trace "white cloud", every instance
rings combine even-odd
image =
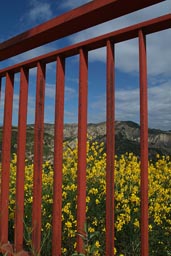
[[[18,92],[14,92],[13,99],[13,110],[12,119],[13,125],[17,125],[18,123],[18,119],[19,103],[19,96]],[[35,106],[35,98],[33,96],[29,95],[28,98],[28,119],[29,123],[33,123],[34,122]],[[0,108],[0,119],[3,123],[4,110],[4,106],[5,96],[4,90],[1,95]]]
[[[171,129],[171,119],[169,111],[171,106],[170,100],[171,96],[171,83],[170,74],[171,60],[170,56],[171,50],[171,30],[167,30],[147,36],[148,69],[150,89],[149,90],[149,126],[164,129]],[[168,0],[156,5],[100,25],[76,34],[69,38],[72,43],[83,41],[96,36],[116,30],[120,28],[163,15],[171,11],[171,0]],[[139,89],[121,89],[116,91],[116,119],[139,121]],[[130,73],[137,73],[139,69],[138,60],[138,39],[130,40],[116,45],[116,68],[123,72]],[[32,24],[50,19],[53,15],[52,5],[49,1],[31,0],[29,3],[30,8],[25,18]],[[89,102],[89,122],[95,122],[104,121],[106,113],[105,108],[105,95],[94,97],[94,102]],[[55,48],[51,45],[46,45],[20,55],[13,58],[13,63],[19,62],[53,51]],[[59,7],[71,9],[91,1],[87,0],[65,0],[58,4]],[[106,61],[106,50],[103,48],[90,53],[90,61]],[[29,94],[28,116],[28,120],[33,120],[35,109],[35,98]],[[78,92],[69,86],[66,86],[66,100],[68,101],[76,96],[77,97]],[[66,109],[65,112],[66,119],[72,122],[77,119],[77,113],[72,112],[71,109]],[[46,88],[46,95],[51,99],[55,92],[55,86],[49,82]],[[14,108],[17,112],[17,96],[15,96]],[[31,70],[31,76],[36,75],[36,69]],[[47,112],[51,111],[51,107],[48,105]],[[47,68],[52,68],[49,63]],[[3,114],[0,110],[0,116]],[[48,113],[46,117],[48,119]]]
[[[76,111],[75,112],[71,111],[65,109],[64,116],[64,122],[67,123],[77,123],[78,119],[78,115]]]
[[[52,84],[46,83],[45,93],[46,97],[50,98],[54,98],[55,96],[56,85],[54,84]]]
[[[148,87],[148,98],[149,120],[149,128],[156,128],[164,130],[171,130],[171,114],[170,116],[171,102],[170,100],[171,96],[171,80],[161,83],[156,84]],[[139,122],[139,88],[121,88],[116,90],[116,120],[129,120]],[[106,94],[96,95],[90,103],[89,101],[88,122],[100,122],[106,120]],[[54,99],[55,88],[53,84],[48,84],[46,88],[46,96],[50,97],[50,101],[45,106],[45,122],[53,122],[54,116],[54,100],[52,101],[52,96]],[[28,101],[28,122],[33,124],[35,113],[35,96],[29,94]],[[65,106],[65,122],[77,122],[77,107],[73,112]],[[19,95],[16,93],[14,93],[13,112],[13,120],[14,124],[17,124],[18,113]],[[74,98],[75,90],[69,87],[66,87],[66,93],[68,101],[73,96]],[[0,115],[2,121],[3,119],[4,92],[2,91],[0,106]]]
[[[157,127],[163,129],[171,129],[171,114],[170,116],[171,102],[170,100],[171,96],[171,80],[167,82],[150,88],[149,89],[149,120],[151,124],[153,127]]]
[[[53,15],[51,8],[51,6],[49,2],[45,2],[43,3],[42,1],[38,0],[33,0],[31,1],[30,2],[30,9],[28,13],[28,18],[31,22],[40,21],[44,21],[50,19]]]
[[[151,7],[141,10],[119,18],[112,21],[108,22],[102,24],[86,30],[70,37],[70,42],[74,43],[86,40],[103,34],[144,21],[169,13],[171,10],[171,0],[166,0],[166,1]],[[166,30],[164,31],[147,36],[148,66],[148,71],[149,75],[164,74],[170,76],[170,72],[171,60],[170,56],[171,54],[171,47],[170,49],[171,41],[171,30]],[[120,43],[116,45],[116,67],[120,70],[126,72],[138,72],[139,68],[138,61],[138,40],[136,39]],[[101,50],[93,51],[90,60],[95,61],[105,61],[106,57],[105,49]]]
[[[65,89],[65,100],[70,100],[77,96],[78,92],[73,88],[66,86]]]
[[[139,67],[138,62],[138,44],[137,39],[132,39],[134,40],[131,40],[117,44],[116,47],[115,53],[116,57],[116,68],[117,68],[122,71],[127,72],[138,72]]]
[[[171,75],[170,71],[171,61],[170,55],[171,57],[171,30],[167,30],[165,31],[159,32],[152,35],[149,35],[147,38],[147,46],[148,66],[148,71],[150,75],[164,75],[169,76]]]
[[[51,84],[47,83],[46,86],[46,92],[45,90],[46,97],[53,98],[54,98],[54,97],[56,93],[56,86],[55,84]],[[73,88],[66,86],[65,87],[65,100],[71,100],[71,98],[75,97],[77,95],[77,91]]]
[[[55,48],[51,45],[44,45],[39,47],[38,47],[29,51],[23,53],[15,56],[15,57],[10,58],[8,62],[13,64],[22,62],[45,54],[51,52],[55,50]],[[50,67],[54,65],[54,63],[47,65],[50,70],[52,68]]]
[[[150,87],[149,86],[148,93],[148,98],[149,120],[149,128],[157,128],[165,130],[171,130],[171,114],[170,116],[171,102],[170,100],[171,96],[171,79],[170,81]],[[139,88],[129,89],[127,88],[117,89],[115,94],[116,100],[116,120],[130,120],[139,123]],[[90,102],[89,109],[89,122],[100,122],[106,120],[106,95],[100,95],[95,97],[94,96],[94,101]]]
[[[138,64],[138,44],[137,39],[133,39],[128,41],[120,43],[115,46],[115,67],[120,70],[126,72],[138,72],[139,67]],[[91,51],[89,54],[89,61],[91,62],[96,61],[100,61],[105,62],[106,60],[106,48],[104,47],[99,49]]]
[[[62,1],[64,2],[60,4],[61,9],[62,8],[65,8],[72,9],[87,3],[93,1],[91,0],[71,0],[73,1],[69,0],[64,0],[66,1]]]

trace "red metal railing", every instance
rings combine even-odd
[[[5,89],[5,96],[1,169],[0,226],[0,252],[11,251],[10,256],[14,252],[19,255],[28,255],[23,250],[23,228],[24,206],[24,179],[26,136],[27,110],[28,94],[28,84],[29,70],[37,66],[36,98],[34,136],[34,169],[33,192],[32,221],[32,242],[35,252],[39,253],[41,245],[41,205],[42,173],[44,118],[44,111],[46,72],[46,65],[51,62],[56,61],[57,65],[56,76],[55,124],[54,153],[54,169],[52,227],[52,255],[61,255],[62,231],[61,221],[62,217],[62,166],[63,144],[64,106],[65,61],[69,56],[79,55],[79,97],[78,140],[78,178],[77,207],[77,230],[79,234],[84,228],[84,224],[86,219],[86,152],[87,130],[87,105],[88,83],[88,55],[89,51],[102,47],[106,47],[107,72],[106,73],[107,116],[106,125],[107,130],[106,191],[106,255],[110,256],[114,255],[114,177],[115,131],[114,127],[115,99],[114,95],[115,91],[114,85],[115,71],[114,67],[115,61],[115,44],[127,40],[134,38],[139,38],[140,95],[140,118],[141,132],[140,136],[141,144],[141,256],[148,256],[148,141],[147,78],[146,44],[145,39],[147,34],[171,28],[171,13],[164,16],[109,33],[35,58],[0,70],[0,84],[4,76],[6,82]],[[93,2],[70,12],[69,13],[42,25],[35,29],[29,31],[0,45],[0,59],[2,60],[35,47],[64,36],[102,22],[161,1],[130,1],[129,8],[126,3],[123,6],[124,0],[93,1]],[[16,193],[16,203],[14,243],[13,247],[8,241],[8,222],[9,218],[8,214],[9,192],[10,161],[13,96],[14,90],[14,75],[20,72],[19,117],[18,125],[17,162]],[[83,252],[83,241],[79,235],[77,237],[77,252]],[[70,26],[71,23],[77,22],[78,26]],[[100,15],[104,10],[110,10],[109,14],[105,11],[101,17]],[[113,8],[118,8],[118,12],[113,10]],[[96,20],[93,16],[100,17]],[[92,19],[86,19],[87,16]],[[60,31],[59,35],[56,31]]]

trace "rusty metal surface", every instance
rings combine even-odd
[[[84,251],[84,247],[83,240],[81,236],[82,235],[84,236],[85,227],[86,219],[86,166],[87,134],[87,115],[88,81],[88,55],[87,51],[86,51],[81,48],[80,51],[80,56],[79,79],[79,95],[78,118],[78,162],[77,185],[77,238],[77,251],[81,253],[85,252]]]
[[[106,69],[107,76],[106,93],[107,97],[106,100],[107,104],[106,115],[107,113],[106,122],[106,255],[114,255],[114,167],[115,145],[115,113],[114,86],[114,45],[108,39],[107,44],[107,71]]]
[[[42,55],[32,59],[22,62],[6,68],[0,70],[0,77],[3,77],[9,70],[15,72],[20,72],[20,68],[22,67],[31,68],[36,67],[38,61],[40,61],[44,63],[49,63],[55,61],[58,55],[63,56],[63,58],[65,58],[73,56],[77,54],[79,54],[79,49],[84,47],[85,48],[89,51],[102,47],[106,46],[106,41],[109,39],[115,43],[123,42],[124,41],[138,37],[138,32],[141,28],[142,32],[147,35],[152,33],[159,32],[159,31],[171,28],[171,14],[166,14],[166,15],[153,19],[143,22],[112,32],[108,33],[104,35],[100,36],[69,46],[62,49],[57,50],[47,54]]]
[[[6,85],[5,96],[4,117],[3,131],[2,146],[2,153],[1,160],[2,164],[1,181],[1,188],[0,201],[1,205],[0,224],[0,243],[1,245],[9,243],[8,242],[8,213],[9,192],[10,170],[10,164],[11,142],[11,134],[12,120],[13,98],[14,74],[10,75],[8,72],[6,75]]]
[[[35,116],[34,137],[34,164],[33,185],[33,192],[32,225],[32,241],[33,247],[36,253],[40,253],[41,235],[41,204],[42,198],[41,200],[42,194],[42,169],[43,147],[44,125],[44,109],[45,87],[45,65],[39,62],[37,64],[37,74],[36,95],[36,103]]]
[[[17,141],[18,139],[17,146],[18,144],[17,151],[17,163],[16,184],[16,207],[17,205],[15,212],[15,222],[14,249],[16,253],[22,251],[23,247],[24,227],[23,229],[24,209],[24,189],[25,167],[25,157],[26,139],[26,135],[27,113],[28,91],[28,70],[23,70],[25,69],[21,68],[20,73],[20,86],[19,107],[18,129],[18,136]]]
[[[55,119],[54,142],[54,167],[53,198],[53,206],[52,229],[52,256],[61,255],[62,233],[62,178],[63,156],[63,136],[64,114],[64,95],[65,73],[65,60],[59,57],[57,58],[56,83],[56,88],[55,111]]]
[[[152,5],[161,2],[165,0],[143,0],[139,1],[135,0],[129,0],[129,5],[126,0],[96,0],[89,3],[68,12],[62,15],[44,23],[15,37],[4,42],[0,44],[0,61],[5,59],[16,55],[23,52],[53,41],[63,37],[67,36],[96,25],[110,20],[135,11]]]
[[[140,83],[140,146],[141,168],[141,178],[140,182],[141,204],[141,218],[140,222],[141,230],[141,256],[148,256],[148,104],[147,81],[147,62],[146,43],[146,39],[144,35],[142,30],[139,30],[139,51]]]
[[[0,102],[1,100],[1,96],[2,84],[2,77],[0,77]]]

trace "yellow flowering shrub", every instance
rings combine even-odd
[[[115,233],[115,246],[114,250],[116,255],[140,255],[140,162],[138,158],[130,152],[120,157],[115,157]],[[171,255],[171,161],[170,157],[166,156],[161,157],[157,156],[156,162],[149,161],[149,226],[150,248],[150,255],[158,256],[163,255],[167,256]],[[104,144],[96,142],[87,142],[87,187],[86,210],[87,218],[85,227],[87,236],[85,241],[86,255],[105,255],[105,203],[106,183],[105,179],[106,161],[106,156]],[[62,194],[63,198],[62,213],[62,226],[63,230],[62,237],[62,255],[66,255],[70,256],[76,251],[76,208],[77,178],[77,146],[73,149],[64,144],[63,163],[63,177]],[[42,255],[51,255],[51,229],[53,196],[53,166],[50,162],[46,161],[43,165],[42,212]],[[24,221],[25,231],[25,246],[28,251],[31,243],[31,212],[33,196],[32,194],[33,182],[33,164],[26,162],[25,173],[25,217]],[[11,162],[10,202],[9,209],[10,225],[10,240],[13,240],[14,211],[15,207],[15,187],[16,165],[17,159],[15,154]]]

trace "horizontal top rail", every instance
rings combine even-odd
[[[37,47],[72,34],[91,27],[99,24],[130,13],[152,5],[166,0],[100,0],[94,0],[94,1],[72,10],[31,29],[8,40],[0,44],[0,61],[1,61]]]
[[[44,62],[45,63],[49,63],[55,61],[58,55],[59,55],[65,58],[70,57],[79,53],[79,49],[83,47],[88,51],[103,47],[106,45],[106,40],[110,39],[112,41],[115,43],[119,43],[120,42],[138,37],[138,32],[140,29],[144,31],[142,32],[147,35],[156,32],[166,29],[171,28],[171,14],[168,14],[163,16],[143,22],[139,23],[135,25],[131,26],[112,32],[108,33],[104,35],[100,36],[69,46],[40,56],[34,58],[0,70],[0,77],[4,77],[6,74],[6,72],[11,72],[15,73],[19,72],[21,67],[29,68],[33,68],[36,67],[38,61]]]

